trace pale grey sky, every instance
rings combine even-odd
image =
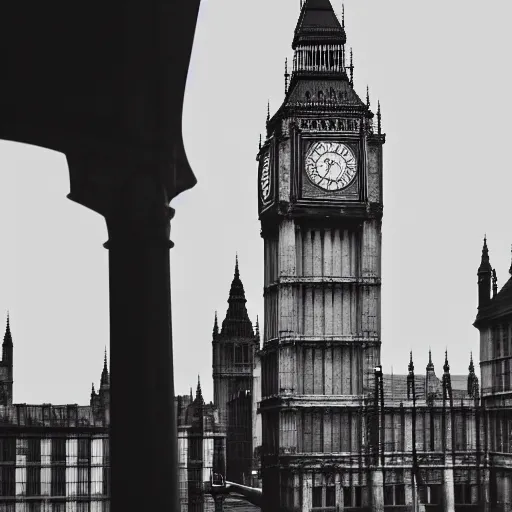
[[[363,98],[368,84],[373,107],[380,98],[387,142],[384,148],[383,298],[382,360],[386,371],[406,372],[409,350],[414,350],[417,369],[424,369],[430,344],[436,366],[440,371],[447,346],[453,372],[466,373],[470,350],[478,354],[478,332],[471,326],[476,313],[476,271],[479,263],[483,234],[487,233],[492,265],[496,268],[500,287],[509,276],[511,233],[510,225],[511,167],[509,163],[512,108],[509,98],[512,82],[509,53],[512,43],[509,26],[512,4],[507,0],[475,1],[346,0],[345,5],[348,46],[354,47],[355,89]],[[236,251],[239,255],[241,277],[245,287],[250,318],[263,317],[263,249],[257,216],[257,151],[259,134],[264,132],[267,98],[273,114],[284,98],[284,57],[292,58],[291,42],[299,11],[299,0],[203,0],[189,73],[183,123],[186,150],[199,184],[171,202],[176,211],[171,237],[177,246],[171,251],[176,391],[185,394],[201,374],[205,398],[212,399],[211,335],[215,309],[224,319]],[[65,156],[44,149],[0,141],[0,231],[3,242],[0,254],[0,312],[10,310],[15,350],[14,397],[16,402],[88,403],[91,382],[98,384],[108,332],[108,254],[101,244],[108,238],[103,218],[66,199],[69,181]],[[341,13],[341,1],[332,0],[336,12]]]

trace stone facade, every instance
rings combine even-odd
[[[10,325],[8,318],[3,344],[0,380],[3,392],[0,410],[0,510],[7,512],[29,511],[54,512],[63,512],[71,510],[78,512],[107,512],[110,508],[110,459],[109,436],[110,412],[110,378],[105,354],[105,359],[98,392],[92,389],[90,406],[80,406],[76,404],[60,405],[45,404],[39,405],[13,404],[13,343]]]
[[[479,302],[478,313],[474,325],[480,331],[480,357],[482,406],[485,410],[488,431],[485,439],[490,473],[489,498],[494,510],[512,511],[512,278],[509,278],[498,292],[497,277],[495,270],[491,268],[487,240],[484,240],[481,264],[478,270],[478,288]],[[512,274],[512,264],[508,273]]]
[[[195,398],[183,396],[177,397],[176,402],[178,429],[178,462],[180,501],[180,512],[217,512],[215,498],[209,493],[209,483],[214,473],[225,474],[226,468],[226,434],[220,423],[218,409],[211,403],[205,405],[199,381]]]

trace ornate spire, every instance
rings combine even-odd
[[[262,144],[262,137],[260,133],[259,138],[259,150],[261,150]]]
[[[91,393],[91,397],[96,395],[96,393],[94,383],[92,383]]]
[[[427,372],[430,371],[434,371],[434,365],[432,361],[431,349],[429,347],[429,360],[426,368]]]
[[[218,336],[219,332],[218,323],[217,311],[215,311],[214,323],[213,332],[213,337],[214,339]]]
[[[9,312],[7,312],[7,320],[3,343],[4,346],[11,346],[13,345],[12,336],[10,328],[10,321]]]
[[[244,288],[240,277],[238,261],[238,256],[236,259],[234,277],[231,286],[228,301],[229,306],[224,320],[222,324],[222,335],[234,336],[252,338],[254,335],[252,324],[249,319],[246,307],[246,301]]]
[[[351,46],[350,51],[350,64],[349,68],[350,72],[350,79],[349,81],[351,86],[353,87],[354,82],[353,79],[353,73],[354,69],[353,60],[353,50]]]
[[[412,352],[411,350],[410,355],[410,361],[408,367],[409,375],[408,373],[407,380],[407,396],[408,400],[411,399],[411,396],[415,397],[415,387],[414,382],[415,378],[414,373],[414,366]]]
[[[104,362],[100,383],[100,388],[104,388],[102,387],[107,386],[110,384],[109,379],[109,375],[107,363],[107,351],[105,346],[104,357]]]
[[[285,60],[285,71],[284,75],[285,79],[285,95],[287,94],[288,90],[289,78],[290,76],[288,72],[287,57]]]
[[[202,393],[200,382],[200,377],[198,374],[198,381],[196,390],[196,394],[195,403],[197,404],[204,405],[204,403],[205,403],[203,398]]]
[[[369,109],[370,107],[370,102],[369,91],[369,87],[367,84],[366,99],[366,104]]]
[[[344,30],[345,26],[345,13],[344,4],[342,4],[342,27]]]
[[[258,344],[260,341],[260,335],[259,322],[259,318],[257,314],[255,329],[255,337],[257,338]]]
[[[382,132],[381,121],[381,112],[380,101],[378,101],[377,116],[378,128],[378,132],[379,136]]]
[[[190,403],[194,402],[193,401],[193,390],[191,386],[190,388]]]
[[[443,368],[445,374],[449,374],[450,372],[450,368],[448,360],[447,351],[446,349],[445,351],[445,360]]]
[[[486,236],[484,236],[484,242],[482,250],[481,263],[478,269],[477,276],[478,274],[478,308],[484,307],[488,304],[491,298],[492,276],[492,268],[490,262],[489,253]]]
[[[496,271],[494,268],[492,271],[492,283],[493,297],[495,297],[496,296],[498,287],[497,282],[497,276]]]
[[[267,116],[266,120],[267,124],[269,123],[270,119],[270,103],[268,99],[267,108]]]
[[[490,263],[489,252],[487,244],[487,239],[485,234],[484,239],[484,245],[483,243],[481,262],[480,266],[478,270],[479,273],[486,272],[487,272],[491,273],[492,269]]]
[[[468,368],[469,370],[467,386],[468,395],[473,398],[478,398],[478,391],[479,386],[478,382],[478,378],[475,373],[475,370],[472,355],[472,351],[470,354],[470,363]]]

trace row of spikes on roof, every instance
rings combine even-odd
[[[257,316],[255,328],[254,330],[247,311],[245,293],[239,270],[238,256],[236,256],[234,276],[229,293],[228,303],[228,307],[225,319],[222,323],[221,335],[245,338],[256,338],[259,342],[259,321]],[[219,327],[218,323],[217,312],[215,312],[213,335],[214,340],[219,334]]]
[[[345,12],[344,5],[342,5],[342,20],[340,24],[329,0],[307,0],[304,2],[301,0],[301,13],[295,30],[292,48],[294,50],[303,43],[344,45],[346,44],[345,19]],[[350,47],[350,63],[347,67],[344,61],[341,68],[344,70],[339,73],[340,77],[346,77],[352,88],[354,85],[354,64],[353,49]],[[285,57],[284,72],[284,87],[285,97],[288,93],[292,75],[288,71],[288,59]],[[377,103],[377,110],[378,132],[381,133],[381,115],[380,100]],[[270,101],[268,101],[266,123],[267,129],[271,118],[270,113]],[[369,86],[367,86],[366,95],[366,106],[370,110],[370,101]],[[259,150],[262,146],[261,134],[260,133]],[[347,69],[349,73],[348,77],[346,74]]]
[[[434,372],[434,365],[432,360],[432,356],[431,349],[429,349],[429,360],[425,370],[428,372]],[[446,348],[445,353],[445,359],[444,363],[443,368],[444,373],[450,373],[450,368],[448,360],[448,352]],[[410,361],[408,367],[409,374],[414,372],[413,354],[411,350],[410,355]],[[470,373],[475,373],[475,369],[472,354],[470,351],[470,363],[468,368]]]
[[[470,362],[468,368],[469,372],[468,377],[468,393],[472,396],[478,392],[478,377],[476,376],[474,363],[473,361],[472,352],[470,352]],[[450,367],[448,359],[448,352],[446,348],[445,353],[445,359],[443,367],[443,382],[450,382]],[[434,364],[433,364],[431,351],[429,348],[429,361],[426,367],[427,374],[431,374],[434,373]],[[413,354],[411,350],[410,355],[410,361],[408,367],[409,377],[414,379],[414,371]]]

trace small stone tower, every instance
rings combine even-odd
[[[229,305],[220,333],[216,313],[215,318],[212,344],[213,350],[214,405],[219,409],[220,421],[227,426],[227,404],[232,396],[241,391],[252,391],[252,374],[254,354],[259,347],[259,335],[255,334],[247,312],[244,287],[240,278],[238,258],[236,258],[234,277],[231,286],[228,301]]]

